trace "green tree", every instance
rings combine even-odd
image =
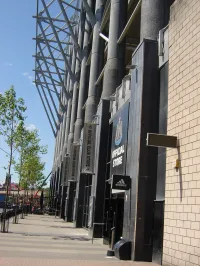
[[[16,130],[20,122],[22,124],[25,119],[24,112],[26,111],[26,107],[23,99],[21,98],[17,98],[15,90],[13,86],[10,86],[12,87],[3,94],[0,94],[0,133],[4,138],[5,142],[8,146],[8,152],[6,152],[8,156],[8,164],[7,168],[9,178],[10,177],[12,164],[13,164],[13,159],[14,159],[13,155],[16,149],[15,144],[15,142]]]
[[[23,164],[21,175],[22,173],[21,182],[22,186],[27,189],[31,187],[38,188],[40,188],[41,185],[45,179],[43,172],[45,168],[45,163],[43,162],[41,162],[41,157],[35,154],[32,154],[27,156]]]
[[[17,130],[18,134],[16,134],[16,145],[19,152],[19,160],[15,165],[15,170],[19,175],[19,181],[20,185],[24,187],[26,189],[32,187],[38,187],[40,183],[42,183],[44,178],[43,173],[44,167],[45,169],[45,164],[41,161],[41,157],[40,156],[47,153],[47,147],[40,144],[40,140],[39,135],[37,130],[31,131],[27,130],[22,123],[18,126]]]
[[[23,99],[21,98],[17,98],[15,90],[13,86],[10,86],[12,87],[3,94],[0,94],[0,135],[2,135],[8,147],[8,151],[6,151],[6,153],[8,157],[8,162],[6,178],[6,197],[4,209],[3,214],[4,219],[3,220],[3,225],[2,229],[4,233],[6,228],[5,225],[6,215],[6,211],[8,199],[8,191],[9,185],[11,181],[11,169],[14,162],[14,153],[16,149],[15,146],[15,142],[16,130],[20,122],[22,124],[25,119],[24,112],[26,111],[26,107]]]

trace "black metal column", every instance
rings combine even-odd
[[[60,214],[60,216],[63,220],[65,217],[65,212],[64,214],[65,210],[65,203],[67,188],[67,186],[62,186],[62,195],[61,202],[60,211],[61,209]]]
[[[68,184],[67,198],[66,215],[65,220],[68,222],[72,222],[73,218],[73,209],[74,203],[73,205],[74,201],[74,191],[76,188],[76,182],[74,181],[69,181]]]
[[[133,56],[132,64],[138,66],[132,71],[131,86],[131,99],[129,117],[128,148],[127,163],[127,174],[131,176],[132,182],[131,195],[127,195],[127,199],[125,209],[130,211],[129,237],[132,242],[133,240],[132,255],[132,259],[138,261],[152,261],[152,242],[153,220],[153,208],[156,195],[157,169],[157,148],[146,146],[146,138],[148,132],[158,132],[159,102],[159,83],[158,60],[157,42],[146,40],[140,44]]]

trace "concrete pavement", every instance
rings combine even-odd
[[[21,266],[25,265],[28,266],[36,265],[41,266],[45,265],[46,266],[91,266],[89,265],[100,266],[108,265],[117,266],[153,266],[156,264],[148,263],[142,263],[127,261],[120,261],[115,258],[106,258],[106,252],[109,246],[102,245],[102,240],[94,240],[94,244],[91,243],[91,239],[87,235],[87,231],[83,229],[75,229],[71,223],[67,223],[57,218],[50,216],[29,215],[22,219],[19,220],[19,224],[10,224],[9,233],[7,234],[0,233],[0,266],[9,265]]]

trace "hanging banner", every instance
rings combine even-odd
[[[75,145],[73,144],[71,151],[72,151],[71,154],[70,158],[71,157],[69,169],[69,176],[68,180],[70,180],[75,181],[77,177],[78,167],[79,153],[80,147],[79,145]]]
[[[128,127],[129,106],[129,102],[128,102],[123,105],[123,106],[116,114],[113,120],[112,142],[111,155],[111,176],[115,174],[120,175],[125,175],[126,163],[126,153],[127,147]]]
[[[69,155],[68,157],[65,157],[64,161],[65,159],[64,165],[63,180],[63,184],[66,185],[67,185],[69,174],[70,159]]]
[[[96,128],[96,124],[85,124],[84,127],[83,145],[82,160],[82,173],[94,174],[94,162],[95,144]]]

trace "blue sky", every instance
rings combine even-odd
[[[35,43],[32,39],[35,35],[36,21],[31,17],[36,14],[36,0],[1,0],[0,15],[0,30],[1,34],[0,41],[0,92],[2,93],[12,85],[14,85],[18,97],[23,97],[27,106],[27,119],[26,124],[32,127],[36,127],[39,131],[42,145],[48,145],[48,154],[43,156],[43,159],[46,163],[45,175],[48,175],[52,167],[54,148],[54,138],[48,121],[38,94],[36,88],[32,83],[34,75],[32,69],[34,69],[34,58],[31,57],[35,52]],[[5,179],[5,170],[1,167],[7,164],[7,159],[4,153],[0,150],[0,182]],[[18,179],[17,175],[13,172],[12,181],[17,181]],[[3,139],[0,139],[0,147],[4,147]]]

